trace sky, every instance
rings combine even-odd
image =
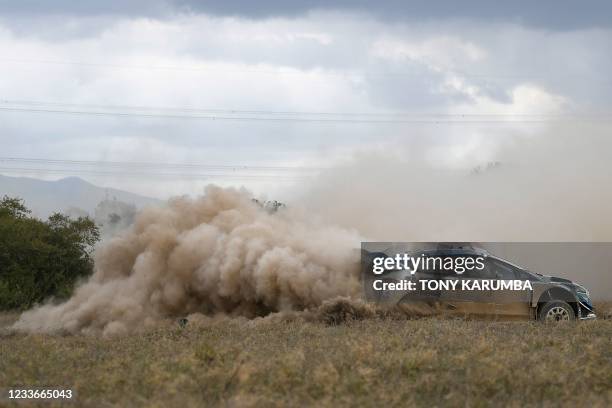
[[[498,150],[510,136],[536,137],[553,120],[601,117],[609,112],[612,102],[612,7],[609,2],[541,1],[537,2],[427,1],[337,1],[118,1],[26,1],[0,1],[0,173],[52,179],[75,175],[97,184],[160,198],[181,194],[199,194],[207,183],[244,186],[263,196],[280,197],[315,173],[371,151],[407,149],[417,152],[434,167],[468,169],[494,161]]]

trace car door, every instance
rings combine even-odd
[[[493,294],[491,290],[470,290],[472,282],[477,281],[488,280],[493,277],[486,268],[482,270],[467,270],[462,274],[458,274],[452,271],[443,278],[446,280],[453,280],[457,281],[455,290],[441,290],[440,297],[441,306],[445,313],[452,315],[481,317],[482,318],[494,317],[496,313],[495,306],[493,299]],[[467,281],[468,286],[464,288],[463,281]],[[474,257],[472,256],[462,256],[465,257]]]
[[[531,290],[518,291],[507,289],[501,289],[493,292],[493,297],[497,314],[504,319],[516,319],[521,320],[530,318],[530,306]],[[502,260],[489,256],[485,262],[486,267],[495,277],[495,279],[504,281],[519,280],[523,280],[527,279],[527,275],[518,268]]]

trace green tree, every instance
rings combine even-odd
[[[26,217],[31,211],[25,207],[22,199],[16,198],[12,198],[5,195],[0,202],[0,217],[9,217],[22,219]]]
[[[30,216],[30,212],[25,206],[22,200],[5,196],[0,201],[0,309],[21,309],[28,308],[51,297],[62,299],[68,297],[78,279],[90,275],[93,269],[92,249],[99,238],[99,231],[93,221],[88,218],[71,219],[64,215],[55,212],[46,222]]]

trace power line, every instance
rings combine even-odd
[[[247,171],[252,172],[261,172],[266,171],[270,172],[303,173],[320,171],[325,169],[320,167],[292,166],[261,166],[240,164],[232,165],[217,165],[190,163],[167,163],[112,161],[76,160],[35,158],[13,157],[0,157],[0,163],[12,163],[31,164],[47,166],[70,166],[85,167],[89,166],[118,168],[155,169],[205,170],[212,171],[230,171],[236,173]]]
[[[150,178],[155,177],[181,179],[219,179],[226,180],[290,182],[306,179],[324,169],[312,167],[235,165],[211,165],[191,163],[166,163],[76,160],[12,157],[0,157],[0,163],[12,165],[11,167],[0,167],[0,171],[7,173],[30,174],[39,174],[84,175],[108,177],[121,177]],[[203,170],[207,173],[198,173]]]
[[[468,120],[456,119],[365,119],[343,118],[315,118],[293,117],[254,116],[222,115],[190,115],[134,112],[77,110],[64,109],[44,108],[0,107],[0,111],[9,112],[59,114],[96,116],[129,117],[160,119],[188,119],[218,121],[241,121],[264,122],[290,122],[313,123],[346,124],[513,124],[520,123],[531,124],[555,122],[596,122],[612,120],[610,117],[577,117],[566,120],[562,117],[543,119],[472,119]]]
[[[346,116],[387,117],[412,117],[416,118],[425,117],[482,118],[480,117],[519,118],[525,117],[558,118],[568,117],[601,118],[612,117],[612,113],[578,113],[574,112],[560,113],[444,113],[388,112],[347,112],[301,111],[256,110],[182,107],[139,106],[121,105],[93,104],[21,100],[0,99],[0,103],[12,105],[46,107],[65,107],[85,109],[129,110],[146,111],[194,112],[226,114],[267,115],[323,116],[337,116],[342,117]]]
[[[304,175],[289,176],[275,175],[254,175],[246,174],[242,175],[232,174],[194,174],[147,172],[125,171],[104,171],[86,170],[66,169],[32,168],[0,167],[0,172],[8,173],[29,174],[38,174],[42,173],[49,174],[72,175],[106,176],[121,177],[133,177],[140,178],[145,177],[149,178],[154,177],[159,177],[181,179],[216,179],[239,180],[264,181],[286,181],[284,182],[303,180],[309,178]]]
[[[311,116],[380,116],[384,117],[389,116],[415,116],[417,115],[405,112],[338,112],[306,111],[283,111],[261,110],[229,109],[223,109],[184,107],[133,106],[123,105],[87,104],[36,101],[20,100],[10,100],[2,99],[0,103],[4,104],[48,107],[48,106],[59,107],[68,107],[86,109],[108,109],[115,110],[119,109],[142,111],[159,111],[182,112],[194,112],[224,114],[239,114],[254,115],[258,114],[265,115],[288,115]],[[426,116],[440,116],[440,114],[426,114]]]

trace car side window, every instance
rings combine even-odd
[[[517,279],[516,271],[512,266],[496,260],[488,258],[486,262],[487,267],[491,272],[494,279],[508,280],[512,280]]]
[[[485,268],[481,270],[477,269],[466,270],[461,276],[467,279],[495,279],[495,273],[491,270],[489,265],[486,260],[484,263]]]
[[[516,279],[523,280],[534,280],[534,278],[527,273],[521,270],[515,270],[516,275]]]

